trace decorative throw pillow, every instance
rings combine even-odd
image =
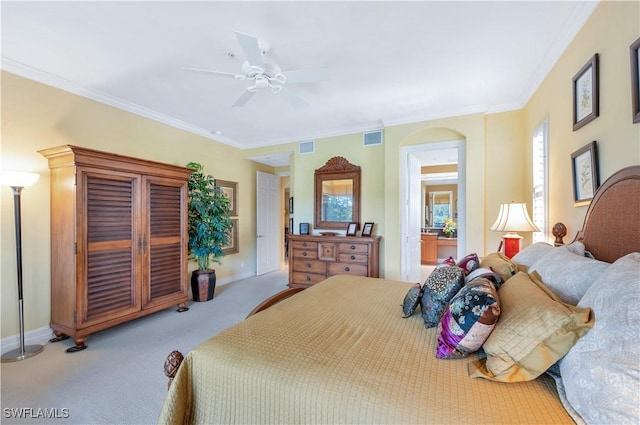
[[[423,294],[420,301],[423,319],[427,328],[436,327],[447,304],[450,300],[459,290],[464,284],[464,272],[460,267],[454,266],[436,268],[427,279],[423,287]]]
[[[454,266],[456,265],[456,263],[453,257],[450,256],[445,260],[437,265],[436,264],[436,269],[441,267]]]
[[[534,262],[529,269],[529,272],[537,271],[545,285],[563,301],[571,304],[576,305],[596,279],[611,265],[608,263],[574,254],[568,246],[554,248],[546,255]]]
[[[503,282],[502,278],[499,274],[488,268],[479,267],[465,276],[465,285],[477,278],[485,278],[491,281],[495,285],[496,289],[499,289]]]
[[[591,286],[579,302],[578,307],[592,307],[597,321],[592,330],[579,340],[560,362],[560,370],[567,399],[571,405],[587,423],[640,423],[640,395],[638,391],[640,376],[640,350],[638,325],[640,300],[640,253],[632,253],[615,261]]]
[[[473,254],[469,254],[456,263],[456,265],[464,270],[466,275],[467,274],[478,268],[480,262],[478,257],[476,253],[471,253]]]
[[[420,302],[422,295],[422,287],[420,283],[416,283],[410,288],[405,297],[403,303],[403,317],[406,318],[411,316],[414,312]]]
[[[505,282],[516,273],[517,269],[516,265],[510,260],[507,256],[500,252],[496,252],[490,254],[482,259],[480,263],[480,267],[489,268],[500,275]]]
[[[566,354],[581,336],[585,334],[594,324],[595,320],[590,308],[578,307],[563,303],[541,283],[538,276],[520,272],[503,284],[499,292],[501,312],[500,320],[483,346],[488,358],[476,361],[470,365],[471,376],[504,382],[517,382],[535,379]]]
[[[436,357],[442,359],[454,359],[466,357],[478,350],[489,336],[498,320],[500,313],[498,293],[493,283],[485,278],[477,278],[464,286],[450,301],[446,307],[438,326],[438,345]]]

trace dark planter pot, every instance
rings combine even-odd
[[[191,286],[194,301],[201,302],[208,301],[213,299],[215,290],[216,280],[215,270],[210,270],[202,271],[196,270],[192,272],[191,279]]]

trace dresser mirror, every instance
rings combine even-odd
[[[346,230],[350,222],[360,222],[360,181],[361,169],[342,157],[333,157],[322,167],[315,171],[315,196],[314,225],[316,229],[333,229]]]

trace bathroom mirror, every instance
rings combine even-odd
[[[360,181],[361,169],[342,157],[333,157],[322,167],[315,171],[315,196],[314,225],[316,229],[331,229],[346,230],[350,222],[360,222]]]

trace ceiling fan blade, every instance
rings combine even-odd
[[[289,90],[283,88],[278,95],[283,97],[286,102],[295,107],[300,109],[305,108],[309,106],[308,102],[299,96]]]
[[[243,75],[230,73],[216,71],[212,70],[196,68],[182,67],[181,69],[190,71],[197,72],[212,74],[218,76],[229,77],[241,80],[245,80],[247,78]]]
[[[312,68],[308,69],[304,69],[283,71],[282,73],[286,78],[286,83],[301,83],[310,82],[325,81],[330,79],[330,75],[327,68]]]
[[[242,94],[232,105],[232,107],[241,107],[243,106],[252,98],[256,91],[245,90]]]
[[[262,56],[262,51],[259,45],[258,38],[236,31],[235,33],[241,47],[243,51],[245,57],[251,66],[255,66],[264,69],[264,64]]]

